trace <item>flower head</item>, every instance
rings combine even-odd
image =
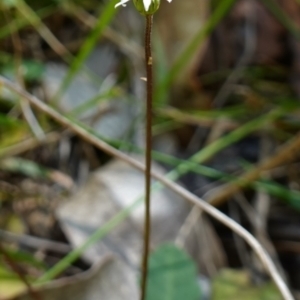
[[[152,14],[159,8],[160,0],[133,0],[134,4],[140,13],[145,14]],[[126,7],[126,3],[131,0],[120,0],[120,2],[114,7],[117,7],[121,5]],[[168,0],[166,1],[170,2],[173,0]]]

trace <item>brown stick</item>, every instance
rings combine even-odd
[[[216,194],[213,194],[208,197],[208,202],[214,206],[218,206],[225,202],[225,201],[243,188],[259,178],[262,174],[264,172],[288,163],[298,155],[300,154],[300,134],[298,134],[290,141],[286,144],[279,148],[275,155],[272,156],[257,166],[256,168],[245,173],[234,182],[226,184],[221,187]]]
[[[240,225],[202,199],[196,196],[179,185],[175,183],[166,177],[153,172],[151,172],[152,177],[160,181],[164,185],[187,200],[191,203],[197,206],[214,218],[232,230],[246,241],[257,255],[273,280],[281,294],[284,300],[293,300],[294,298],[290,291],[278,272],[269,255],[255,238],[246,230]],[[55,110],[47,105],[37,98],[17,86],[2,76],[0,76],[0,84],[8,88],[26,99],[39,110],[50,116],[62,125],[67,127],[81,137],[95,146],[109,154],[122,160],[140,171],[145,172],[145,166],[127,155],[119,151],[89,132],[83,125],[79,125],[65,117]]]
[[[142,267],[141,296],[140,300],[144,300],[146,296],[147,285],[148,269],[148,263],[150,247],[151,231],[151,214],[150,210],[151,198],[151,161],[152,139],[152,95],[153,83],[152,64],[151,41],[152,26],[153,20],[153,15],[146,15],[145,47],[145,62],[147,79],[146,84],[147,97],[146,110],[146,144],[145,163],[146,167],[145,176],[145,207],[144,230],[144,240],[143,238],[144,248],[142,260]]]

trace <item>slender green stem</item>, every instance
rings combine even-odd
[[[145,45],[145,60],[147,80],[146,87],[147,92],[146,115],[146,148],[145,159],[146,163],[145,182],[145,212],[144,235],[144,247],[141,270],[142,270],[141,293],[141,300],[144,300],[146,296],[147,283],[148,267],[148,261],[150,244],[151,230],[151,215],[150,211],[151,195],[151,160],[152,138],[152,98],[153,82],[152,65],[151,42],[151,36],[153,19],[153,15],[147,15],[146,18]]]

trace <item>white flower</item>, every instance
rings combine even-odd
[[[151,2],[155,1],[153,0],[143,0],[144,7],[146,11],[148,11],[151,4]],[[121,5],[124,6],[126,6],[126,3],[131,0],[122,0],[114,7],[117,7]],[[166,1],[170,2],[173,0],[168,0]]]

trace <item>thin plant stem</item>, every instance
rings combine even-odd
[[[153,15],[147,15],[146,18],[145,43],[145,52],[146,80],[146,91],[147,95],[146,104],[146,140],[145,163],[146,168],[145,175],[145,206],[144,229],[144,239],[143,244],[144,248],[143,253],[141,271],[142,271],[141,290],[141,300],[144,300],[146,296],[147,285],[148,269],[148,263],[150,243],[151,231],[151,214],[150,210],[151,198],[151,160],[152,138],[152,96],[153,84],[152,63],[151,42],[151,38],[153,19]]]
[[[152,176],[164,185],[193,204],[197,206],[212,217],[228,227],[245,240],[257,255],[273,280],[281,294],[284,300],[294,300],[293,296],[286,284],[278,272],[271,258],[258,241],[245,229],[240,225],[202,199],[193,194],[174,182],[168,177],[152,172]],[[84,139],[93,145],[109,154],[126,162],[140,171],[145,172],[145,166],[132,158],[111,146],[97,136],[91,133],[91,130],[80,123],[67,118],[36,97],[30,94],[2,76],[0,74],[0,87],[3,86],[25,98],[34,106],[51,117],[63,126],[65,126]],[[139,199],[116,215],[102,227],[95,231],[85,243],[72,251],[54,267],[50,270],[40,279],[38,283],[42,284],[54,278],[64,270],[82,254],[86,249],[97,241],[105,236],[122,221],[126,219],[132,210],[140,203]],[[286,150],[295,152],[299,150],[300,144],[300,133],[287,145],[282,148],[281,151]],[[275,165],[268,164],[268,167],[275,167]],[[155,186],[156,190],[160,186],[156,184]]]

